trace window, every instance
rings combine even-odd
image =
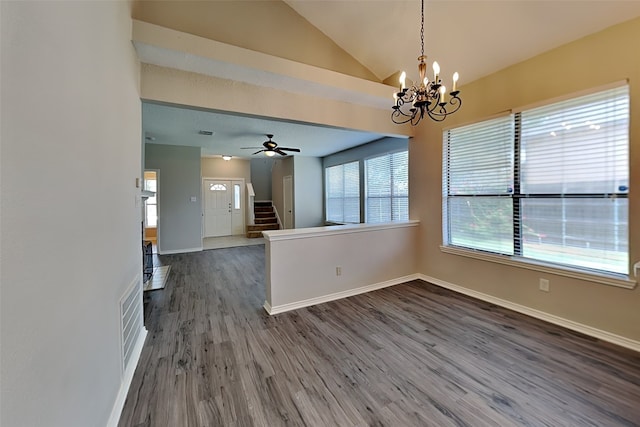
[[[408,220],[408,151],[387,154],[365,160],[366,180],[366,195],[365,210],[367,223],[377,223],[398,220]]]
[[[628,150],[629,104],[628,85],[517,113],[513,115],[453,129],[444,132],[443,216],[445,244],[574,267],[623,274],[628,274],[628,205],[629,161]]]
[[[239,210],[241,206],[240,204],[241,202],[241,188],[240,184],[235,184],[233,185],[234,189],[234,208],[235,210]]]
[[[157,227],[157,194],[153,194],[155,196],[147,198],[144,206],[145,208],[145,227],[150,228]],[[157,176],[155,171],[144,171],[144,189],[151,192],[157,193]]]
[[[217,184],[210,184],[209,189],[211,191],[227,191],[227,188],[225,184],[215,183]]]
[[[326,168],[325,182],[326,206],[326,217],[327,221],[339,223],[360,223],[360,192],[359,161]]]

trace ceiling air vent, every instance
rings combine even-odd
[[[200,130],[198,133],[201,135],[211,136],[215,133],[213,131],[205,130]]]

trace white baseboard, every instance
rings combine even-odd
[[[132,356],[129,362],[129,365],[123,375],[119,391],[115,402],[113,406],[111,414],[107,423],[107,427],[117,427],[120,419],[121,414],[137,365],[141,355],[147,333],[147,329],[143,327],[133,350]]]
[[[272,312],[272,308],[268,301],[265,301],[263,307],[268,314],[275,314],[273,313]]]
[[[271,306],[269,302],[265,300],[264,309],[271,315],[277,314],[301,308],[315,305],[340,299],[372,291],[422,278],[417,274],[410,275],[352,289],[295,302],[284,304],[277,306]]]
[[[162,250],[158,249],[158,255],[166,255],[175,254],[186,253],[203,251],[203,246],[199,246],[201,247],[183,249],[173,250]]]
[[[586,325],[518,304],[476,291],[435,278],[421,274],[416,274],[417,278],[429,283],[487,302],[554,324],[574,331],[636,351],[640,353],[640,342]]]

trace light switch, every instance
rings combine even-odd
[[[190,200],[191,202],[195,202],[197,201],[197,197],[195,196],[191,196]]]

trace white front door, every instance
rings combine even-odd
[[[233,180],[232,183],[233,190],[232,215],[232,235],[242,235],[245,233],[244,224],[244,181],[237,180]]]
[[[209,180],[204,180],[204,198],[204,237],[228,236],[232,234],[232,200],[233,190],[231,181],[215,180]]]

